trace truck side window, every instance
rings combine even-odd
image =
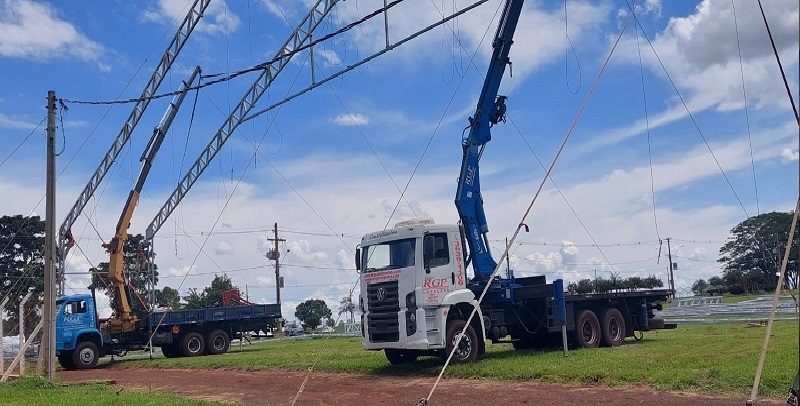
[[[67,303],[64,310],[65,315],[85,313],[87,312],[87,305],[85,299],[80,301],[72,302]]]
[[[432,236],[434,245],[433,256],[429,261],[429,265],[431,268],[448,264],[449,262],[449,248],[448,244],[447,233],[431,233],[430,236]]]

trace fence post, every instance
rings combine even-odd
[[[19,373],[20,377],[24,374],[25,370],[25,365],[24,352],[22,343],[26,342],[25,341],[24,325],[24,307],[26,303],[29,299],[33,292],[29,290],[20,302],[19,307],[18,320],[19,318],[19,352],[22,356],[19,366]]]
[[[4,348],[3,319],[2,314],[5,310],[5,309],[10,297],[6,296],[0,305],[0,374],[4,373]]]

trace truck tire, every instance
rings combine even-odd
[[[192,332],[185,335],[182,339],[180,343],[180,351],[184,356],[189,357],[199,356],[205,354],[205,342],[202,335],[196,332]]]
[[[398,365],[411,363],[416,360],[418,355],[416,351],[412,350],[392,349],[384,349],[385,355],[390,364],[394,365]]]
[[[478,341],[477,336],[472,326],[468,324],[465,333],[457,347],[452,358],[451,363],[466,363],[473,362],[477,359],[478,349]],[[444,355],[445,360],[453,350],[454,346],[459,334],[466,324],[466,321],[458,319],[459,320],[451,320],[447,322],[446,335],[446,351]]]
[[[225,332],[221,330],[217,329],[208,334],[206,341],[206,349],[207,353],[211,355],[215,355],[222,354],[228,351],[230,346],[230,340]]]
[[[625,321],[620,311],[615,308],[604,309],[601,318],[601,345],[605,347],[616,347],[620,345],[624,342],[626,335]]]
[[[582,310],[577,317],[575,325],[575,336],[577,345],[582,348],[595,348],[599,346],[601,338],[601,330],[599,320],[593,311],[589,310]]]
[[[72,363],[76,369],[91,369],[96,367],[99,357],[99,349],[95,343],[88,341],[83,341],[77,345],[75,349],[72,352]]]
[[[63,369],[68,370],[75,370],[76,367],[72,360],[72,352],[62,351],[57,357],[59,363]]]
[[[176,358],[181,356],[181,355],[177,348],[176,344],[172,343],[161,347],[161,351],[165,358]]]

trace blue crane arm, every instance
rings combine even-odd
[[[509,53],[513,38],[524,0],[507,0],[493,42],[493,53],[478,103],[475,115],[469,119],[470,124],[468,136],[462,140],[463,158],[455,202],[465,234],[476,279],[486,279],[492,274],[496,266],[496,262],[489,251],[486,236],[488,229],[480,188],[479,160],[485,146],[491,139],[490,127],[503,119],[505,111],[505,96],[498,96],[498,91],[506,66],[510,64]]]

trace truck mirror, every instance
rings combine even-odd
[[[360,247],[357,247],[355,251],[355,262],[356,268],[360,273],[361,269],[361,251]]]

